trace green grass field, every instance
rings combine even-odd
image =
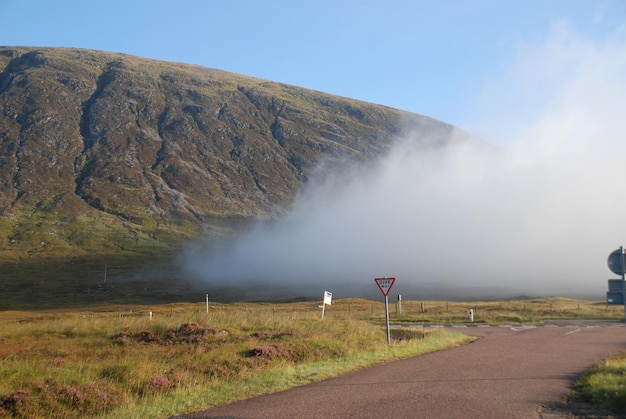
[[[338,375],[356,369],[467,343],[471,337],[446,329],[392,328],[392,342],[389,347],[386,340],[384,306],[382,302],[347,298],[327,307],[322,321],[319,302],[210,304],[188,303],[141,305],[104,305],[87,309],[0,312],[0,417],[144,417],[161,418],[193,411]],[[551,298],[537,300],[465,303],[433,301],[410,301],[389,305],[392,324],[468,322],[467,309],[475,310],[474,322],[493,323],[539,323],[545,319],[586,318],[622,319],[623,308],[590,301]],[[599,391],[604,396],[598,403],[610,407],[623,403],[623,392],[612,398],[614,388],[625,387],[624,375],[598,369],[589,373],[577,387],[577,394],[584,395]],[[590,379],[597,374],[616,376],[609,389],[597,390],[604,377]],[[622,361],[605,360],[606,365],[624,367]]]
[[[338,302],[336,310],[329,308],[323,321],[317,303],[271,304],[210,304],[208,312],[205,304],[177,304],[146,306],[109,306],[90,311],[0,312],[3,326],[0,333],[0,413],[6,417],[166,417],[329,377],[375,364],[461,344],[469,340],[465,335],[441,331],[417,331],[394,338],[394,346],[388,347],[383,329],[373,320],[380,316],[381,304],[357,300],[351,302]]]

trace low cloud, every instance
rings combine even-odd
[[[188,267],[195,277],[212,284],[220,283],[239,284],[255,283],[292,288],[295,294],[316,295],[329,288],[338,298],[380,295],[372,279],[377,276],[396,276],[393,292],[412,298],[449,298],[527,295],[541,296],[552,295],[604,298],[607,279],[613,277],[606,265],[607,254],[626,242],[625,201],[622,161],[626,153],[626,28],[621,28],[601,40],[583,39],[562,23],[554,26],[550,38],[540,43],[519,46],[512,62],[483,89],[480,101],[485,117],[468,129],[490,141],[451,141],[451,145],[436,149],[422,146],[424,139],[408,135],[374,168],[354,171],[351,176],[313,186],[301,195],[289,217],[269,225],[260,225],[235,240],[203,246],[188,254]]]

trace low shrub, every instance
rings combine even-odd
[[[29,392],[21,390],[5,396],[0,399],[0,415],[5,416],[21,416],[25,415],[27,409],[27,405],[29,400]]]
[[[395,329],[390,329],[390,336],[393,340],[397,341],[410,340],[419,340],[423,339],[429,332],[425,330],[421,329],[409,328],[399,328]]]
[[[122,391],[112,386],[106,388],[92,384],[71,385],[61,385],[52,380],[48,380],[43,384],[37,386],[31,391],[22,390],[0,398],[0,416],[23,417],[40,417],[42,412],[51,417],[60,415],[64,416],[73,411],[75,416],[91,416],[104,413],[123,404],[125,400]]]
[[[137,342],[143,344],[149,344],[170,345],[182,343],[185,344],[192,344],[204,342],[208,342],[214,338],[226,337],[229,333],[225,330],[220,330],[213,328],[207,328],[202,326],[197,323],[185,323],[175,329],[167,329],[163,331],[151,329],[145,329],[137,333],[131,333],[127,331],[121,331],[112,337],[113,341],[121,345],[126,345],[132,342]]]

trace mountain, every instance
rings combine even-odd
[[[181,242],[201,235],[229,234],[255,220],[270,220],[288,212],[301,188],[318,175],[330,176],[350,163],[369,164],[384,155],[396,141],[409,131],[418,133],[417,137],[444,143],[455,127],[421,115],[292,86],[198,66],[152,60],[117,53],[65,48],[0,47],[0,260],[108,254],[123,252],[156,252],[178,246]]]

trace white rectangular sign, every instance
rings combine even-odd
[[[324,297],[323,304],[331,305],[332,297],[332,293],[327,291],[324,291]]]

